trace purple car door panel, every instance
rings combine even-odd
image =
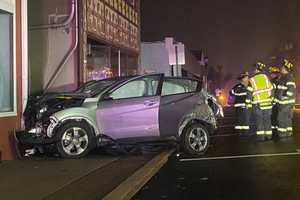
[[[160,96],[153,96],[151,97],[145,97],[131,98],[115,100],[109,100],[100,102],[97,111],[97,121],[100,131],[106,135],[114,139],[118,139],[138,137],[138,138],[147,137],[159,137],[159,114]]]
[[[194,93],[186,93],[184,94],[178,94],[166,96],[161,97],[160,106],[159,117],[160,127],[160,131],[161,137],[178,136],[178,130],[179,124],[185,115],[189,113],[194,109],[199,97],[198,96],[193,94]]]

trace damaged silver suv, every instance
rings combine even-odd
[[[47,146],[53,146],[62,157],[71,158],[82,157],[94,148],[114,143],[121,144],[131,144],[141,142],[168,140],[172,139],[180,142],[182,147],[187,153],[196,155],[203,154],[209,146],[210,136],[216,128],[216,116],[222,115],[223,109],[216,103],[215,99],[202,90],[200,80],[185,78],[166,77],[162,74],[150,74],[141,76],[116,78],[89,82],[72,93],[64,93],[48,94],[38,97],[32,98],[28,104],[25,114],[26,130],[17,133],[16,137],[23,150],[31,148],[41,149]]]

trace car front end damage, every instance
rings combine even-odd
[[[84,101],[86,97],[82,95],[60,94],[47,94],[47,95],[35,97],[31,97],[29,100],[26,108],[24,114],[25,129],[21,131],[17,131],[15,134],[16,147],[19,157],[28,156],[37,152],[44,153],[46,150],[51,152],[55,149],[54,146],[58,139],[54,136],[53,131],[54,127],[56,127],[59,122],[53,115],[55,113],[68,108],[81,106]]]

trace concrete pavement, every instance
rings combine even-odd
[[[74,160],[68,160],[53,158],[38,158],[27,160],[3,161],[0,165],[0,199],[24,200],[25,199],[35,200],[44,199],[55,200],[68,199],[72,200],[91,199],[130,199],[153,175],[157,173],[160,169],[168,160],[169,155],[173,152],[172,148],[164,148],[159,151],[144,154],[130,155],[116,157],[101,155],[90,155],[85,158]]]
[[[1,199],[12,199],[16,200],[20,199],[41,199],[57,191],[82,177],[87,175],[96,170],[98,170],[107,165],[119,159],[116,157],[96,157],[77,160],[49,159],[29,160],[3,161],[0,165],[0,191]]]

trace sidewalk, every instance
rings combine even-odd
[[[60,189],[82,177],[111,163],[119,159],[115,157],[101,157],[97,158],[92,158],[76,160],[64,160],[60,159],[40,160],[26,160],[4,161],[0,164],[0,191],[1,199],[12,199],[16,200],[21,199],[40,199]]]
[[[112,192],[117,188],[120,187],[122,182],[127,181],[126,191],[131,192],[139,187],[128,188],[128,179],[146,165],[149,169],[149,164],[154,169],[151,175],[157,172],[166,161],[168,154],[164,153],[161,162],[158,152],[157,154],[134,156],[115,157],[103,156],[92,156],[87,158],[75,160],[52,159],[48,160],[3,161],[0,165],[0,193],[1,199],[25,200],[53,199],[69,199],[76,200],[82,199],[86,200],[91,199],[101,199],[107,195],[116,195]],[[147,181],[143,175],[134,178],[142,183]]]

